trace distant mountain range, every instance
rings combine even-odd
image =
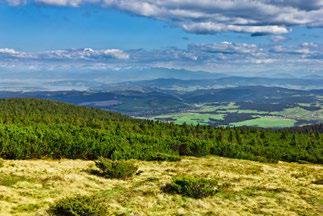
[[[246,86],[255,86],[278,87],[294,89],[319,89],[323,87],[323,79],[298,79],[294,78],[290,79],[272,78],[248,77],[223,77],[215,79],[197,79],[193,80],[167,79],[159,79],[139,81],[133,82],[126,82],[102,86],[96,89],[103,90],[105,89],[112,90],[137,89],[135,90],[150,88],[154,88],[176,90],[184,90],[189,91],[199,89],[212,89],[233,87]]]
[[[306,91],[276,87],[252,86],[235,87],[214,89],[201,89],[189,92],[185,92],[160,88],[156,88],[152,84],[150,88],[146,87],[139,90],[125,88],[122,90],[108,91],[46,91],[24,92],[16,92],[4,91],[0,92],[0,98],[39,98],[56,100],[81,105],[87,105],[120,112],[132,115],[145,115],[149,113],[156,113],[171,112],[175,110],[190,108],[195,104],[214,103],[225,103],[234,102],[242,104],[249,103],[268,105],[268,110],[272,106],[280,107],[279,110],[301,103],[316,103],[319,97],[323,96],[323,89],[309,90]],[[165,87],[169,85],[165,80],[157,81],[162,88],[164,82]],[[149,83],[153,83],[156,81],[139,82],[147,87]],[[171,80],[178,84],[186,81]],[[198,81],[187,81],[190,82],[200,82]]]
[[[0,98],[35,98],[48,99],[66,102],[74,104],[118,112],[132,116],[156,119],[166,121],[174,121],[178,123],[188,122],[194,124],[208,124],[216,126],[221,125],[230,125],[234,124],[241,125],[254,125],[253,119],[262,126],[275,127],[294,126],[310,124],[317,124],[323,122],[323,89],[301,90],[277,87],[259,86],[255,85],[224,88],[213,88],[215,80],[188,80],[166,79],[160,79],[156,80],[135,82],[127,82],[120,84],[116,84],[109,88],[104,88],[105,91],[98,90],[84,91],[0,91]],[[218,78],[224,83],[232,78]],[[252,79],[255,84],[258,79]],[[259,84],[263,80],[259,79]],[[195,91],[191,86],[195,86]]]

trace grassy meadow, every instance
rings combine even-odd
[[[79,195],[97,196],[97,201],[103,203],[109,215],[257,215],[321,215],[323,202],[323,165],[301,164],[281,162],[273,164],[209,156],[201,158],[185,157],[179,162],[155,162],[133,161],[139,168],[138,174],[127,180],[112,180],[91,174],[90,170],[95,169],[94,161],[76,160],[4,160],[0,169],[0,215],[49,215],[48,208],[64,198]],[[164,193],[161,188],[176,176],[193,176],[216,180],[220,184],[217,193],[212,196],[200,199],[196,199],[177,195]]]
[[[271,116],[267,117],[258,117],[254,119],[243,121],[230,124],[237,127],[242,126],[246,126],[268,128],[272,127],[277,128],[289,127],[293,127],[296,122],[296,120],[279,117],[274,117]]]

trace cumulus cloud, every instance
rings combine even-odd
[[[27,3],[27,0],[6,0],[6,1],[9,5],[16,6],[23,5]]]
[[[29,54],[24,52],[20,52],[14,49],[6,48],[0,48],[0,59],[1,57],[4,58],[25,58],[29,56]]]
[[[78,49],[60,50],[48,51],[35,54],[39,58],[51,59],[64,60],[94,60],[103,59],[101,60],[110,59],[115,59],[124,60],[129,58],[129,55],[125,52],[121,50],[117,49],[96,50],[89,48],[85,48],[83,49]]]
[[[82,4],[91,4],[98,3],[101,1],[99,0],[35,0],[36,3],[43,4],[59,6],[66,6],[77,7],[81,5]]]
[[[275,36],[271,37],[271,41],[276,42],[276,43],[283,42],[288,40],[288,38],[280,35]]]
[[[303,58],[309,58],[321,56],[322,58],[323,52],[323,46],[312,42],[308,43],[308,41],[297,46],[289,46],[291,47],[281,46],[282,45],[272,47],[269,51],[278,54],[291,55],[295,55],[299,56]]]
[[[259,52],[259,48],[254,44],[240,43],[234,43],[225,41],[221,43],[205,44],[191,44],[189,47],[190,51],[191,50],[209,53],[213,53],[232,54],[247,54],[254,55],[258,53]]]
[[[254,35],[273,34],[283,34],[289,32],[291,26],[297,25],[311,27],[323,27],[323,0],[317,0],[243,0],[130,0],[34,0],[6,0],[12,5],[16,5],[23,4],[27,2],[32,3],[60,6],[65,6],[78,7],[84,4],[96,4],[105,7],[110,7],[129,12],[133,14],[164,20],[177,26],[188,32],[204,34],[210,34],[227,31],[250,33]]]
[[[16,51],[17,50],[7,48],[0,48],[0,55],[15,55],[19,53]]]
[[[78,49],[56,50],[40,52],[30,53],[19,51],[13,49],[5,48],[0,48],[0,57],[15,58],[21,59],[44,60],[67,60],[65,61],[71,60],[75,61],[82,60],[90,60],[94,61],[99,60],[111,60],[115,59],[120,60],[125,60],[129,58],[129,54],[124,51],[118,49],[114,49],[96,50],[90,48]]]
[[[79,49],[54,50],[38,52],[31,52],[19,51],[7,48],[0,48],[0,67],[15,70],[20,67],[23,70],[33,70],[46,71],[50,69],[52,71],[64,71],[73,70],[77,71],[88,70],[108,70],[130,68],[157,67],[182,68],[192,70],[204,70],[214,72],[230,72],[241,73],[245,71],[278,70],[276,71],[286,70],[290,72],[297,71],[322,71],[323,63],[323,45],[311,42],[290,46],[278,44],[271,45],[258,45],[250,43],[237,43],[225,41],[220,43],[202,44],[190,44],[184,49],[173,47],[163,49],[147,50],[143,49],[131,50],[108,49],[102,50],[97,50],[89,48]]]

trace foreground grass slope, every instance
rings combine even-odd
[[[48,215],[48,209],[64,198],[80,195],[96,196],[98,201],[103,203],[109,215],[256,215],[322,215],[323,189],[322,183],[323,175],[323,166],[319,165],[287,163],[283,162],[275,164],[270,164],[210,156],[205,158],[184,157],[180,162],[155,162],[133,161],[139,168],[141,174],[126,180],[109,179],[91,174],[90,170],[95,168],[95,163],[91,161],[77,160],[30,160],[18,161],[5,160],[0,170],[0,215]],[[201,177],[218,181],[221,186],[216,194],[202,199],[196,199],[174,194],[163,193],[162,187],[171,182],[174,177],[183,175]]]
[[[323,134],[312,130],[302,132],[291,130],[281,130],[273,131],[260,129],[242,128],[215,128],[208,126],[194,126],[170,124],[152,121],[135,119],[115,113],[44,100],[28,99],[7,99],[0,101],[0,157],[8,159],[64,158],[79,159],[96,159],[101,156],[106,158],[119,159],[164,160],[172,160],[177,156],[198,156],[213,155],[261,161],[306,161],[316,163],[323,163]]]

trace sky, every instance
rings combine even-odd
[[[239,75],[255,75],[287,73],[297,76],[312,74],[323,75],[323,0],[169,0],[0,0],[0,72],[40,72],[49,74],[58,71],[68,71],[119,70],[126,68],[138,68],[161,67],[191,70],[198,70]]]

